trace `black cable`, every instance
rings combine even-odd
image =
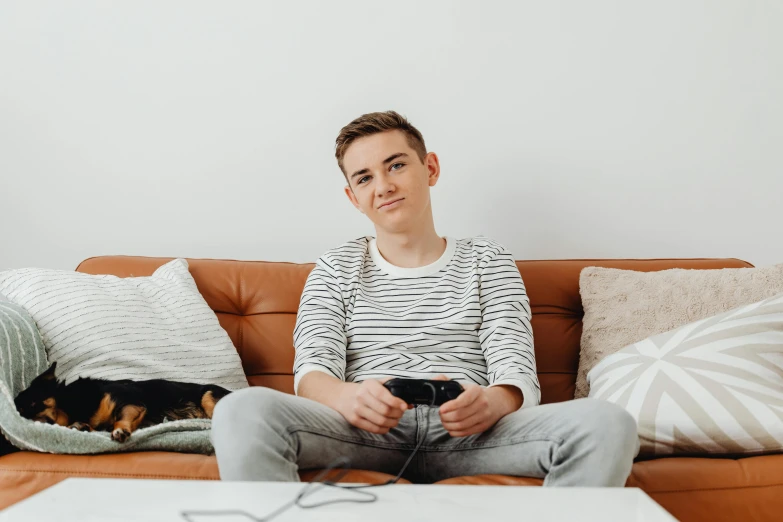
[[[350,460],[346,457],[340,457],[322,471],[311,481],[304,486],[293,500],[285,504],[276,510],[262,518],[258,518],[243,510],[235,510],[215,511],[211,510],[201,511],[184,511],[179,514],[188,522],[194,522],[190,517],[195,516],[203,517],[207,516],[211,517],[224,516],[243,516],[252,522],[268,522],[294,505],[304,509],[308,509],[341,502],[370,503],[376,501],[377,497],[374,493],[360,490],[367,488],[384,486],[396,483],[401,477],[424,441],[424,437],[422,437],[396,476],[381,484],[359,485],[341,485],[336,482],[350,471]],[[329,486],[354,491],[367,497],[361,500],[357,499],[336,499],[308,505],[299,503],[303,498],[324,486]],[[319,480],[342,464],[341,470],[335,478],[327,481]],[[429,382],[423,383],[432,390],[432,399],[429,407],[434,406],[437,394],[435,387]],[[425,434],[429,431],[429,413],[425,419]]]

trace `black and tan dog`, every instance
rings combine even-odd
[[[113,440],[123,442],[137,429],[170,420],[201,418],[211,419],[215,404],[230,392],[221,386],[178,382],[159,379],[141,381],[123,380],[114,381],[86,378],[80,378],[67,385],[57,382],[54,372],[56,367],[56,362],[44,373],[35,378],[28,388],[19,394],[15,400],[16,407],[22,416],[36,421],[65,426],[84,431],[109,431]]]

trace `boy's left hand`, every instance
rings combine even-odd
[[[482,433],[492,427],[503,417],[507,414],[518,409],[521,404],[521,393],[518,389],[506,390],[504,386],[488,388],[471,383],[462,383],[464,390],[457,398],[440,405],[439,412],[442,424],[452,437],[462,437]],[[439,375],[434,380],[449,380],[447,376]],[[514,400],[513,394],[519,395],[519,402]]]

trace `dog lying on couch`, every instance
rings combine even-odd
[[[211,419],[215,404],[231,391],[219,386],[156,379],[140,381],[124,380],[113,381],[89,378],[80,378],[67,385],[59,382],[55,377],[56,361],[48,370],[34,379],[28,388],[22,391],[15,399],[16,408],[23,417],[36,421],[64,426],[83,431],[109,431],[112,439],[118,442],[125,442],[136,429],[159,424],[165,421],[188,419]]]

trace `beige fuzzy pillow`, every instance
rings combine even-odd
[[[706,269],[673,269],[654,272],[643,272],[587,266],[580,274],[580,291],[584,312],[579,365],[576,383],[575,398],[587,397],[589,390],[586,378],[588,372],[605,357],[641,340],[741,306],[757,302],[783,292],[783,264],[762,268]]]

